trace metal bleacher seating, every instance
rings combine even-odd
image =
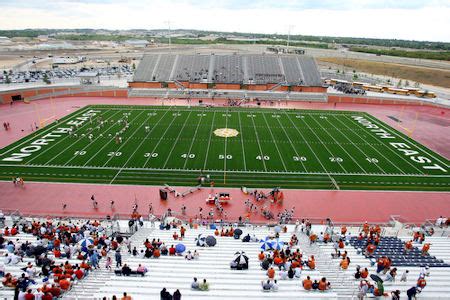
[[[450,264],[445,263],[442,259],[438,259],[434,256],[422,256],[421,251],[418,247],[413,247],[413,249],[407,253],[404,252],[404,241],[396,237],[392,236],[381,237],[381,240],[374,253],[373,258],[377,259],[382,256],[386,256],[392,259],[392,263],[394,267],[401,266],[406,266],[404,267],[412,266],[419,267],[423,266],[438,267],[450,267]],[[366,243],[362,244],[358,243],[357,237],[353,237],[349,243],[356,248],[360,248],[365,249]],[[416,245],[420,247],[420,243]]]

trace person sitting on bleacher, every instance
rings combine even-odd
[[[125,264],[124,265],[122,268],[122,274],[125,276],[130,276],[131,272],[131,269],[127,266],[129,265]]]
[[[302,281],[303,288],[306,290],[311,290],[312,288],[312,284],[314,283],[310,280],[310,276],[306,276],[308,277]]]
[[[413,244],[412,240],[408,241],[407,241],[404,246],[404,251],[406,254],[410,252],[413,248]]]
[[[193,281],[191,284],[191,289],[195,290],[199,290],[199,284],[196,277],[195,278],[194,276]]]
[[[261,283],[263,291],[268,291],[266,292],[270,291],[273,285],[270,281],[270,280],[265,281],[267,282],[261,281]]]
[[[395,282],[395,278],[397,274],[397,268],[394,268],[388,272],[385,280],[387,282]]]
[[[175,249],[174,245],[171,245],[170,249],[169,247],[169,255],[172,256],[176,254],[176,247]]]
[[[2,280],[3,285],[7,287],[11,287],[14,288],[16,286],[17,282],[17,278],[13,277],[10,273],[6,273],[5,277]]]
[[[163,243],[160,247],[161,255],[168,255],[168,250],[165,244]]]
[[[74,271],[74,276],[79,280],[83,278],[84,277],[84,273],[82,269],[81,271],[81,269],[79,266],[75,272]]]
[[[425,243],[422,248],[422,256],[427,256],[428,254],[428,252],[430,248],[430,243]]]
[[[207,283],[206,279],[203,279],[203,282],[199,285],[199,289],[202,291],[208,291],[209,289],[209,283]]]
[[[148,270],[144,265],[143,267],[140,263],[137,269],[137,272],[143,276],[148,272]]]
[[[70,283],[69,279],[65,278],[59,281],[59,285],[62,291],[65,292],[63,291],[67,291],[69,290],[71,286],[71,281]]]
[[[319,285],[318,288],[320,291],[324,291],[330,288],[330,283],[326,281],[326,278],[324,277],[319,281]]]
[[[314,280],[313,284],[312,282],[312,289],[314,290],[318,290],[319,286],[319,282],[317,280]]]

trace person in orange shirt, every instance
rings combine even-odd
[[[159,258],[161,254],[159,249],[157,247],[153,252],[153,257],[155,258]]]
[[[319,285],[318,289],[322,291],[324,291],[328,289],[329,287],[325,277],[324,277],[319,281]]]
[[[424,256],[428,255],[428,252],[430,248],[430,244],[429,243],[425,243],[422,248],[422,256]]]
[[[263,261],[265,258],[265,256],[262,250],[258,255],[258,259],[261,261]]]
[[[374,244],[371,244],[367,245],[366,251],[368,256],[372,256],[375,251],[376,247]]]
[[[311,255],[311,256],[308,260],[308,267],[311,269],[315,269],[315,259],[313,255]]]
[[[406,242],[404,247],[404,251],[405,253],[409,253],[413,248],[412,240],[411,240],[407,242]]]
[[[308,277],[304,280],[303,280],[302,284],[304,289],[307,290],[311,290],[312,288],[312,281],[311,281],[309,276],[306,276]]]
[[[275,271],[272,267],[267,271],[267,275],[269,279],[274,279],[275,275]]]
[[[132,297],[126,294],[128,293],[124,292],[123,294],[123,298],[122,296],[121,300],[132,300]]]
[[[343,270],[347,270],[348,268],[349,262],[348,264],[348,260],[349,259],[345,258],[341,260],[340,265],[340,266]]]
[[[426,285],[427,284],[425,279],[424,277],[420,277],[417,282],[417,286],[423,289]]]
[[[346,246],[345,245],[342,239],[340,239],[338,245],[339,248],[342,249]]]
[[[215,236],[219,236],[220,233],[219,232],[217,228],[216,227],[215,233],[214,231]]]
[[[279,256],[276,256],[274,259],[274,264],[277,265],[277,266],[282,264],[283,263],[283,259]]]
[[[311,245],[316,242],[317,238],[317,235],[313,233],[310,235],[310,245]]]
[[[59,281],[59,285],[62,290],[65,291],[69,290],[71,285],[70,281],[66,278],[64,278]]]
[[[369,273],[367,268],[365,268],[365,269],[361,271],[361,278],[365,279],[366,278],[368,277]]]

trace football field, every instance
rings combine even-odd
[[[195,186],[200,175],[210,175],[216,186],[270,188],[385,190],[450,191],[449,161],[370,115],[362,112],[311,110],[276,110],[255,108],[130,106],[108,105],[91,105],[81,109],[0,150],[0,180],[8,181],[15,176],[23,177],[25,181],[68,182],[85,183]]]

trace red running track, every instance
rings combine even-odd
[[[187,215],[196,215],[200,206],[209,209],[205,202],[209,189],[203,190],[183,198],[175,198],[171,196],[167,202],[159,201],[158,187],[84,184],[27,183],[24,189],[15,186],[9,182],[0,182],[0,209],[19,210],[24,214],[79,216],[100,217],[116,213],[129,216],[136,197],[140,213],[148,214],[148,203],[153,203],[154,212],[159,215],[169,208],[178,212],[182,204],[187,205]],[[403,220],[417,223],[443,215],[450,216],[450,193],[416,192],[329,191],[286,190],[284,204],[270,206],[274,213],[295,207],[295,216],[316,219],[331,218],[337,222],[388,222],[390,215],[400,215]],[[329,109],[366,111],[400,131],[414,129],[413,138],[447,158],[450,158],[450,109],[416,106],[372,105],[339,103],[336,107],[328,103],[297,103],[284,103],[283,107],[310,109]],[[88,104],[112,104],[161,105],[161,100],[153,99],[68,98],[53,100],[39,100],[32,104],[16,103],[12,106],[6,105],[0,106],[0,123],[9,122],[12,129],[8,131],[0,130],[0,148],[5,146],[29,134],[33,123],[38,121],[38,115],[42,119],[54,116],[60,118]],[[243,203],[247,197],[238,189],[216,188],[215,192],[224,191],[230,192],[233,199],[225,209],[228,220],[234,220],[247,214]],[[251,221],[258,222],[265,221],[259,213],[251,215]],[[99,204],[98,209],[93,209],[90,198],[93,193]],[[168,102],[172,105],[186,105],[186,100],[175,100]],[[222,105],[224,101],[216,100],[208,100],[209,104]],[[387,116],[393,116],[402,120],[401,126]],[[109,202],[115,200],[115,208],[111,210]],[[64,202],[68,205],[65,211],[61,210]]]

